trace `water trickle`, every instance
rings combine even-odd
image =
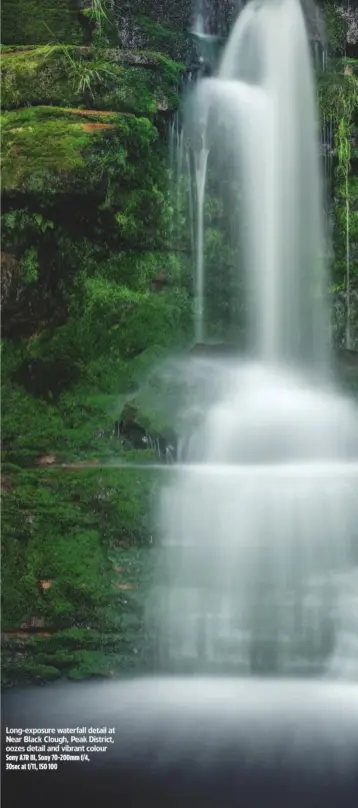
[[[171,196],[174,212],[171,237],[173,244],[178,240],[178,223],[180,219],[183,185],[184,146],[184,134],[179,113],[176,113],[173,117],[170,127],[169,136],[169,163],[171,190]]]
[[[186,175],[188,179],[188,207],[189,211],[190,233],[190,248],[192,258],[195,254],[195,240],[194,217],[194,208],[193,191],[192,172],[190,156],[190,153],[188,149],[186,149],[185,165]]]
[[[204,134],[201,148],[199,152],[194,152],[196,188],[197,208],[197,253],[196,257],[197,267],[197,277],[196,300],[197,304],[196,321],[196,341],[201,342],[205,339],[204,326],[204,300],[205,278],[204,236],[204,210],[205,188],[209,150],[206,145],[205,136],[205,132]]]
[[[248,347],[246,361],[187,362],[189,385],[199,414],[179,448],[180,460],[186,464],[163,489],[159,507],[160,539],[157,585],[148,606],[148,619],[154,621],[161,661],[199,671],[218,667],[253,673],[323,673],[358,677],[355,617],[349,616],[348,584],[358,563],[358,415],[352,403],[337,393],[331,379],[328,337],[322,183],[311,54],[303,13],[298,0],[256,0],[247,4],[239,16],[225,50],[217,76],[200,82],[188,117],[192,132],[203,132],[199,124],[206,109],[205,136],[198,153],[203,155],[203,143],[215,143],[220,122],[221,150],[226,150],[237,193],[241,193],[244,224],[236,222],[244,245]],[[205,283],[203,256],[197,264],[199,296],[204,297]],[[201,334],[202,308],[198,307],[196,331]],[[204,207],[205,178],[199,202]]]

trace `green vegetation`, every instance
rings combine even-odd
[[[345,45],[345,39],[346,33],[344,20],[337,7],[338,4],[334,3],[326,2],[323,0],[324,10],[324,20],[326,37],[328,41],[331,50],[336,54],[342,55],[344,53]]]
[[[3,510],[2,571],[3,674],[5,683],[51,680],[59,676],[113,675],[150,664],[150,649],[143,628],[143,607],[151,546],[151,505],[157,482],[152,472],[125,468],[123,462],[152,461],[154,456],[142,441],[139,448],[118,428],[121,421],[130,424],[128,403],[155,363],[172,346],[190,339],[191,303],[183,278],[183,260],[170,247],[172,210],[169,201],[165,146],[159,136],[161,116],[178,105],[178,88],[184,65],[153,49],[129,53],[112,49],[116,39],[109,7],[103,0],[90,0],[79,7],[75,1],[23,3],[3,1],[2,93],[2,176],[3,190],[2,241],[3,296],[2,391]],[[162,292],[151,281],[162,273],[169,279]],[[147,416],[145,429],[152,429]]]
[[[320,77],[319,90],[319,100],[321,113],[326,121],[330,120],[335,134],[334,141],[334,187],[331,192],[334,199],[333,211],[334,223],[333,239],[334,253],[334,263],[332,269],[334,288],[345,294],[346,316],[344,342],[347,348],[355,347],[352,332],[355,308],[352,311],[352,296],[358,283],[358,199],[357,166],[358,150],[356,146],[356,137],[358,130],[358,64],[356,60],[343,58],[332,58],[328,72]],[[333,38],[333,44],[339,53],[342,49]]]

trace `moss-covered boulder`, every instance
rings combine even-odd
[[[103,158],[106,145],[107,153],[117,148],[117,160],[122,163],[121,179],[128,179],[128,173],[133,176],[133,163],[129,169],[130,158],[127,149],[131,151],[147,149],[156,137],[156,131],[147,119],[120,115],[115,113],[106,115],[102,112],[75,110],[44,106],[40,107],[29,107],[20,111],[8,112],[2,115],[2,139],[3,145],[2,162],[3,189],[4,193],[12,191],[29,193],[42,191],[47,195],[68,191],[85,183],[87,188],[99,182],[103,174]],[[108,139],[103,145],[103,138]]]
[[[179,103],[178,90],[180,79],[184,66],[159,53],[144,52],[127,54],[118,50],[101,50],[91,47],[77,47],[66,45],[47,45],[2,53],[1,59],[2,81],[2,108],[11,109],[26,106],[52,105],[67,107],[76,107],[125,112],[153,116],[159,112],[175,109]]]

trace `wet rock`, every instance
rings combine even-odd
[[[122,442],[123,448],[129,450],[152,450],[158,459],[167,462],[173,462],[176,455],[176,436],[172,435],[165,437],[157,432],[154,428],[152,430],[148,423],[143,422],[148,420],[141,415],[139,408],[132,404],[125,405],[122,415],[122,419],[115,424],[115,434]]]
[[[333,343],[338,350],[347,351],[346,342],[347,310],[347,299],[345,290],[342,289],[335,292],[332,297]],[[350,304],[351,314],[350,318],[351,334],[351,340],[350,351],[354,352],[358,350],[358,284],[355,279],[351,281]]]
[[[334,354],[337,362],[341,367],[358,371],[358,350],[350,350],[343,348],[336,348]]]
[[[337,7],[337,11],[344,21],[346,29],[346,56],[353,58],[357,58],[358,52],[358,8],[353,4],[348,4],[345,6],[341,5]]]

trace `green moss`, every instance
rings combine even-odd
[[[127,173],[132,177],[134,166],[125,162],[127,144],[133,151],[139,138],[145,149],[155,136],[155,131],[148,121],[118,114],[103,117],[100,113],[93,115],[79,115],[74,111],[51,107],[36,107],[16,112],[4,113],[2,120],[2,140],[3,192],[19,190],[33,192],[45,189],[48,194],[67,192],[75,185],[85,184],[87,189],[94,183],[101,182],[106,168],[112,155],[111,172],[113,177],[115,165],[122,168],[122,175]],[[103,139],[112,146],[104,154],[102,143]]]
[[[65,48],[60,46],[53,48],[45,46],[26,50],[22,50],[11,53],[5,53],[1,60],[2,78],[2,108],[10,109],[27,105],[43,105],[47,104],[69,106],[79,101],[72,83],[68,78],[68,62],[67,55],[76,55],[78,50],[70,46]]]
[[[12,458],[18,457],[20,450],[29,458],[34,451],[66,451],[63,435],[64,424],[59,411],[64,396],[63,411],[66,411],[65,422],[78,430],[66,436],[67,454],[73,452],[95,450],[95,434],[98,429],[107,429],[113,414],[101,411],[101,404],[93,399],[89,407],[87,401],[90,391],[105,394],[125,394],[130,387],[133,374],[128,361],[141,354],[149,344],[166,348],[190,339],[192,308],[188,295],[179,288],[157,294],[150,292],[138,292],[103,279],[90,278],[86,283],[84,311],[52,334],[45,333],[30,343],[17,368],[12,373],[12,381],[7,394],[10,408],[3,413],[6,432],[11,433],[15,411],[29,429],[14,432],[11,443]],[[65,402],[65,388],[72,390],[78,402]],[[43,430],[41,424],[42,413],[47,417]],[[22,389],[24,385],[28,394],[24,399]],[[107,447],[103,445],[102,456]],[[42,399],[38,407],[36,401]],[[79,415],[82,406],[83,414]]]
[[[90,652],[78,652],[76,660],[73,661],[78,663],[73,665],[68,672],[68,678],[76,680],[79,680],[94,676],[108,677],[113,676],[116,671],[116,655],[106,655],[99,651],[92,651]]]
[[[17,661],[15,662],[5,658],[2,665],[3,672],[3,676],[2,680],[4,685],[13,684],[37,683],[40,684],[58,679],[61,675],[60,670],[53,666],[29,661]]]
[[[138,105],[140,94],[140,85],[150,93],[155,100],[157,107],[176,109],[179,103],[179,88],[181,77],[186,68],[184,63],[175,61],[164,54],[159,52],[146,50],[137,50],[129,54],[125,53],[119,55],[119,59],[125,66],[136,65],[131,71],[127,70],[125,80],[138,96]]]
[[[55,45],[3,54],[2,59],[2,107],[10,109],[27,105],[39,105],[80,106],[117,111],[132,112],[138,115],[154,115],[159,108],[176,108],[178,104],[178,86],[183,66],[160,54],[132,54],[131,61],[139,63],[135,66],[122,63],[126,57],[116,53],[101,51],[94,48],[79,48],[62,45]],[[148,67],[141,67],[142,61]]]
[[[192,309],[190,300],[184,290],[179,289],[159,295],[151,294],[143,295],[134,307],[126,313],[123,323],[123,329],[120,340],[122,353],[126,358],[131,358],[141,353],[148,345],[177,346],[187,341],[191,328]]]
[[[30,109],[20,113],[7,113],[2,118],[3,168],[3,190],[7,191],[21,188],[36,189],[59,176],[85,167],[82,152],[90,141],[91,135],[84,131],[82,124],[75,120],[69,120],[61,111]]]
[[[3,632],[18,631],[24,622],[35,616],[50,634],[35,636],[5,635],[3,643],[3,678],[5,683],[32,680],[38,681],[58,676],[60,671],[74,678],[92,675],[111,675],[137,664],[147,652],[143,636],[143,610],[148,584],[148,545],[151,530],[148,518],[156,477],[144,470],[106,468],[64,472],[58,469],[19,471],[11,475],[11,485],[5,492],[3,507],[3,547],[2,612]],[[38,581],[45,579],[51,583],[50,588],[41,593]],[[20,661],[20,671],[15,670],[14,659]]]
[[[2,0],[2,42],[6,45],[20,45],[40,43],[46,44],[51,36],[55,36],[58,40],[70,43],[82,42],[83,32],[78,13],[78,6],[76,0],[25,0]]]
[[[182,271],[183,258],[168,251],[150,251],[140,252],[133,250],[119,252],[110,256],[107,261],[96,267],[96,275],[126,286],[131,289],[142,292],[147,292],[153,279],[165,271],[170,285],[179,285]]]
[[[72,513],[67,522],[69,533],[64,547],[64,537],[57,532],[53,534],[43,512],[46,507],[46,496],[44,502],[38,504],[38,511],[33,512],[33,519],[39,527],[39,535],[27,524],[27,535],[17,533],[20,538],[13,535],[11,543],[9,537],[4,542],[3,561],[6,565],[6,572],[3,582],[3,606],[2,610],[4,630],[18,628],[27,620],[35,616],[44,620],[45,624],[57,629],[75,623],[100,624],[100,608],[106,605],[109,595],[109,585],[105,578],[106,559],[100,546],[98,532],[76,528],[76,512]],[[52,588],[41,595],[38,585],[40,579],[53,578]],[[52,500],[50,495],[47,491],[47,507],[54,513],[56,498]],[[26,531],[26,518],[22,512],[16,521],[19,528],[21,516]],[[67,561],[59,556],[60,551],[68,554]],[[61,506],[57,515],[61,522]],[[98,569],[94,569],[94,564],[98,564]]]
[[[32,617],[40,618],[51,630],[91,627],[98,630],[105,626],[107,632],[119,625],[121,618],[120,604],[128,601],[128,596],[116,587],[118,576],[114,568],[110,550],[121,545],[125,547],[148,543],[150,535],[149,506],[155,478],[149,471],[123,468],[119,471],[109,467],[100,469],[63,470],[59,469],[20,471],[11,476],[11,487],[5,493],[3,505],[3,537],[2,622],[4,631],[17,630]],[[39,586],[41,580],[50,580],[50,587],[43,592]],[[73,644],[82,646],[85,638],[75,636]],[[133,565],[137,582],[140,571]],[[69,637],[62,644],[68,647]]]
[[[69,659],[73,661],[73,653],[79,650],[95,650],[101,648],[110,651],[118,644],[119,639],[118,634],[113,634],[108,631],[105,632],[75,627],[58,631],[51,635],[47,636],[39,635],[32,639],[31,643],[31,647],[37,658],[41,655],[50,654],[54,657],[60,657],[64,660]],[[26,645],[29,646],[29,639],[26,639]]]
[[[126,360],[131,359],[144,351],[148,345],[170,346],[185,341],[191,324],[191,303],[184,290],[176,289],[158,294],[147,292],[137,292],[105,279],[91,278],[86,281],[86,302],[83,317],[77,321],[77,338],[89,359],[98,359],[107,348],[109,354],[114,353]],[[103,317],[106,321],[106,330],[103,329]]]
[[[19,684],[33,681],[41,683],[55,679],[62,675],[72,679],[81,679],[93,676],[111,676],[128,672],[129,668],[147,667],[150,660],[150,652],[146,645],[141,618],[133,613],[122,611],[121,620],[123,627],[121,632],[112,634],[105,629],[100,632],[86,629],[70,629],[46,635],[28,636],[4,635],[2,641],[2,675],[3,684]]]
[[[163,71],[156,69],[152,70],[141,66],[122,68],[117,68],[117,83],[116,87],[109,96],[107,103],[111,102],[113,107],[139,113],[155,114],[159,110],[176,109],[179,103],[178,86],[179,82],[177,71],[168,69],[166,62],[160,62],[166,67]]]

